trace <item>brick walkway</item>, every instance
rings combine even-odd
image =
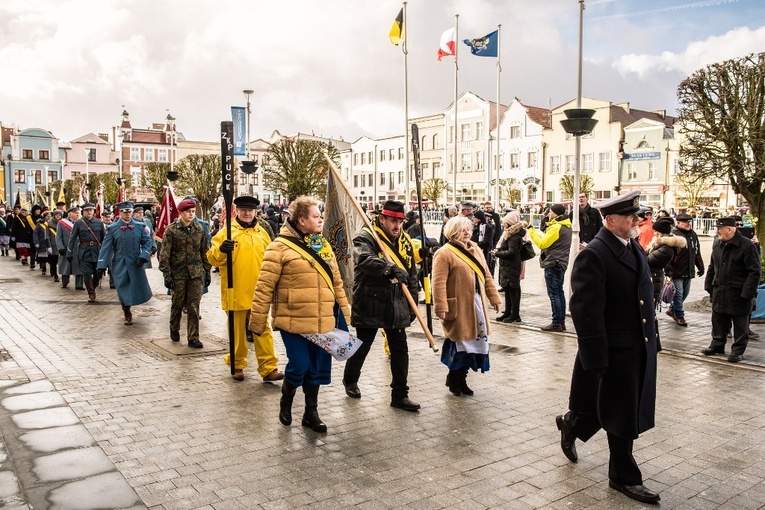
[[[0,426],[6,451],[0,467],[0,499],[8,508],[147,508],[156,509],[404,508],[615,509],[644,507],[607,487],[607,444],[603,433],[578,446],[580,462],[571,465],[560,451],[554,416],[565,410],[576,341],[572,334],[546,334],[531,326],[546,324],[550,304],[533,283],[531,268],[524,287],[524,317],[528,325],[495,325],[491,372],[469,376],[475,397],[453,397],[444,386],[446,370],[415,327],[411,333],[410,397],[423,405],[420,413],[408,413],[389,407],[389,373],[379,337],[360,380],[363,399],[347,399],[339,381],[343,364],[335,363],[333,384],[320,392],[319,411],[330,432],[319,435],[295,423],[287,429],[277,419],[280,385],[260,382],[254,369],[245,370],[246,381],[234,383],[215,349],[223,350],[226,316],[220,310],[217,288],[203,298],[202,338],[206,353],[172,346],[167,336],[168,297],[161,291],[148,304],[135,308],[135,326],[124,328],[114,290],[100,289],[97,305],[87,305],[85,293],[61,288],[9,258],[0,258],[0,383]],[[661,508],[765,509],[765,370],[756,359],[737,365],[707,359],[692,352],[708,343],[708,316],[698,312],[686,330],[661,322],[664,342],[678,345],[659,356],[657,426],[637,440],[635,454],[649,486],[662,494]],[[35,443],[25,441],[17,416],[35,404],[77,418],[71,425],[47,424],[52,433]],[[58,478],[37,469],[64,452],[72,461],[62,461]],[[85,453],[102,462],[88,472],[78,470]],[[106,490],[118,491],[107,507],[97,497]],[[149,271],[153,289],[163,289],[157,269]],[[71,432],[71,441],[62,440],[54,428]],[[26,393],[7,393],[32,382]],[[302,398],[296,398],[295,414],[302,412]],[[284,365],[283,347],[277,336],[277,349]]]

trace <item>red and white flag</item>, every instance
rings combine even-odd
[[[155,236],[162,239],[165,228],[172,223],[178,218],[178,211],[177,211],[175,199],[171,190],[168,186],[165,186],[165,193],[162,204],[159,218],[156,224]]]
[[[100,219],[102,215],[104,208],[104,186],[102,182],[97,191],[97,201],[95,211],[95,217]]]
[[[444,32],[441,36],[439,49],[437,53],[438,61],[441,61],[443,57],[448,56],[452,56],[456,55],[456,44],[455,29],[451,28]]]

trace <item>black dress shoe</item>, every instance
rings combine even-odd
[[[556,423],[557,427],[561,432],[561,448],[564,454],[571,462],[576,463],[578,459],[578,455],[576,450],[575,443],[576,437],[570,429],[562,415],[556,416]]]
[[[180,336],[179,331],[171,330],[170,331],[170,337],[173,342],[179,342],[180,340]]]
[[[195,348],[201,348],[203,347],[203,343],[197,339],[193,339],[188,341],[188,347]]]
[[[510,317],[510,313],[504,312],[506,313],[504,313],[497,317],[496,318],[495,320],[499,321],[503,321],[509,317]]]
[[[609,487],[622,493],[632,499],[643,502],[655,504],[661,500],[660,496],[643,485],[625,485],[609,480]]]
[[[393,399],[391,402],[391,407],[402,409],[406,411],[413,412],[417,412],[421,407],[419,404],[412,401],[407,397],[397,399]]]
[[[733,354],[733,353],[729,355],[728,360],[729,362],[734,363],[740,362],[743,358],[743,355],[737,354]]]
[[[709,347],[702,350],[701,353],[706,356],[708,356],[718,354],[724,354],[724,350],[720,350]]]
[[[518,323],[522,322],[520,317],[508,317],[501,322],[506,323],[513,323],[518,322]]]
[[[345,388],[345,391],[348,397],[355,398],[361,398],[361,393],[357,383],[358,382],[346,383],[344,379],[342,382]]]

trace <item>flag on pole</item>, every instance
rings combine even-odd
[[[325,204],[323,234],[333,248],[334,253],[343,282],[345,292],[350,303],[352,297],[354,266],[352,253],[353,249],[352,240],[365,224],[364,219],[355,203],[354,199],[351,195],[334,168],[330,165],[328,174],[327,189],[327,195]]]
[[[104,208],[104,186],[101,182],[99,188],[96,193],[97,199],[95,210],[95,217],[100,219]]]
[[[161,239],[163,236],[165,228],[172,223],[178,218],[178,213],[174,196],[169,186],[165,186],[165,193],[162,204],[160,215],[156,225],[155,236]]]
[[[462,42],[469,46],[473,55],[484,57],[498,57],[498,30],[495,31],[480,38],[474,39],[466,39]]]
[[[233,133],[233,156],[246,156],[246,146],[247,142],[246,137],[246,123],[245,119],[246,107],[240,107],[232,106],[231,108],[233,124],[234,128]]]
[[[14,205],[14,208],[19,208],[21,207],[21,203],[20,190],[17,190],[17,193]]]
[[[62,181],[58,197],[57,202],[65,202],[64,185]]]
[[[439,49],[437,53],[438,61],[441,61],[444,56],[452,56],[456,55],[455,28],[447,29],[441,36]]]
[[[404,12],[403,7],[398,14],[391,27],[389,33],[389,37],[392,44],[397,45],[403,40],[404,32]]]

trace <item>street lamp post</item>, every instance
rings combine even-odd
[[[170,172],[168,172],[168,176],[172,173],[176,175],[175,179],[172,179],[171,182],[177,179],[177,172],[174,171],[174,153],[175,131],[175,119],[169,112],[166,118],[170,132],[170,152],[169,156],[170,162]]]
[[[242,162],[241,165],[242,170],[247,176],[247,182],[250,194],[253,195],[253,187],[250,175],[257,170],[257,166],[251,160],[250,152],[251,114],[250,97],[255,91],[251,89],[244,89],[243,92],[246,98],[247,121],[246,128],[246,135],[247,139],[246,142],[245,157],[248,163]]]

